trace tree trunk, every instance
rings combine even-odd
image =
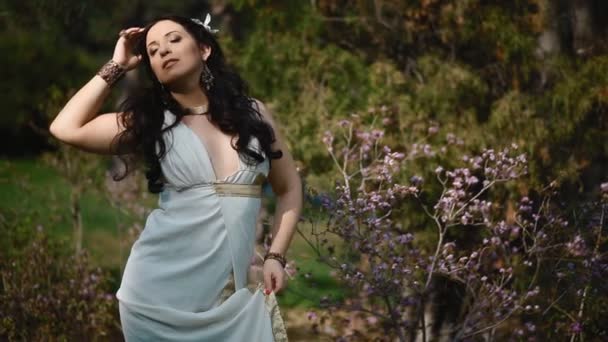
[[[80,253],[82,249],[83,232],[81,212],[80,205],[80,199],[79,190],[75,187],[73,187],[71,193],[71,205],[72,223],[74,228],[75,240],[75,245],[76,253]]]
[[[594,34],[593,30],[592,9],[591,10],[592,5],[590,0],[577,0],[572,2],[572,18],[573,44],[574,52],[578,55],[586,55],[592,52],[592,47]]]
[[[541,58],[550,55],[558,54],[562,49],[559,28],[559,19],[558,21],[559,12],[555,2],[551,0],[545,0],[541,2],[541,15],[543,19],[544,28],[538,39],[538,51]]]

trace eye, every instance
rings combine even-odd
[[[169,41],[171,42],[175,43],[173,42],[179,42],[181,38],[180,37],[176,37],[171,40]]]

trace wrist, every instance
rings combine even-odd
[[[278,259],[270,257],[271,258],[267,258],[264,262],[263,265],[266,265],[267,263],[267,261],[273,261],[278,263],[282,266],[284,267],[282,262]]]
[[[270,252],[269,250],[264,257],[264,262],[269,259],[273,259],[279,261],[283,267],[285,267],[287,262],[286,261],[285,257],[283,254],[275,252]]]
[[[112,58],[109,60],[114,62],[124,69],[125,71],[129,71],[128,66],[128,64],[124,61],[120,60],[122,59],[112,57]]]
[[[126,68],[112,59],[111,59],[103,65],[97,73],[100,77],[106,81],[111,87],[114,83],[118,80],[127,72]]]

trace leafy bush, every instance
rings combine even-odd
[[[607,337],[604,305],[608,288],[602,281],[608,274],[608,263],[605,215],[608,211],[608,183],[598,187],[596,193],[604,192],[604,199],[578,206],[572,211],[555,200],[559,189],[551,185],[540,191],[530,191],[515,201],[509,199],[518,195],[497,191],[501,183],[524,182],[527,171],[527,158],[515,144],[498,150],[486,149],[477,155],[462,155],[456,167],[446,168],[435,162],[448,154],[446,146],[412,144],[402,152],[396,152],[381,142],[385,132],[380,129],[369,129],[360,117],[339,121],[335,131],[327,130],[323,140],[339,174],[334,191],[320,196],[318,209],[326,214],[327,221],[310,220],[312,234],[307,238],[321,259],[336,271],[336,276],[348,290],[345,298],[323,298],[321,305],[330,318],[338,311],[357,312],[360,323],[358,327],[339,328],[340,322],[335,323],[335,335],[343,338],[398,338],[401,342],[417,337],[423,340],[435,338],[501,340],[524,338],[548,338],[567,335],[575,337]],[[451,317],[427,315],[436,307],[442,307],[443,287],[458,298],[450,304]],[[424,169],[414,164],[434,165],[432,173],[418,174],[411,171]],[[410,180],[405,183],[397,183],[405,175]],[[339,241],[330,242],[329,236],[336,236]]]
[[[92,268],[89,263],[86,249],[77,254],[67,253],[73,249],[63,243],[49,239],[42,226],[38,225],[35,231],[30,231],[27,241],[23,239],[23,234],[19,234],[21,240],[25,242],[21,249],[16,242],[13,246],[13,254],[10,258],[3,251],[0,260],[0,273],[2,280],[0,287],[0,339],[12,341],[42,341],[47,340],[84,341],[96,340],[117,335],[117,308],[114,296],[109,290],[110,275],[98,268]],[[3,229],[3,238],[11,239],[10,230],[19,225],[5,225]]]

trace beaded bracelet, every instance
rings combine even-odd
[[[103,65],[101,69],[96,73],[107,82],[110,86],[113,84],[125,74],[126,70],[120,65],[111,59],[107,63]]]
[[[267,252],[265,256],[264,257],[264,262],[268,259],[274,259],[280,262],[283,268],[284,267],[286,266],[286,260],[284,256],[278,253],[271,252]]]

